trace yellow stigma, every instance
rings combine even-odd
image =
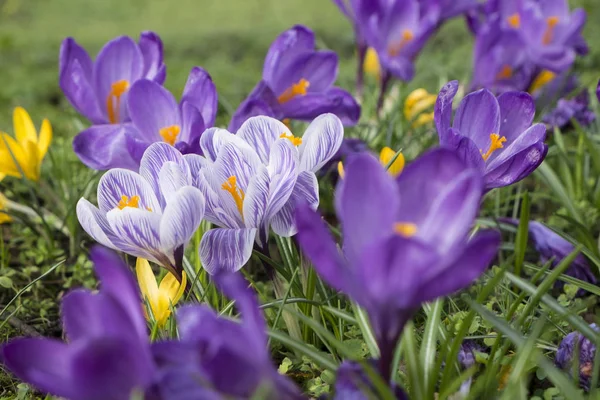
[[[398,41],[391,44],[388,48],[388,55],[392,57],[398,56],[403,48],[412,40],[414,39],[414,33],[410,30],[407,29],[402,31],[402,38]]]
[[[375,49],[369,47],[366,52],[363,64],[363,72],[379,80],[381,76],[381,68],[378,55]]]
[[[342,161],[339,161],[337,165],[337,168],[338,174],[340,177],[340,178],[344,179],[345,175],[345,172],[344,167]]]
[[[128,90],[129,86],[129,81],[125,80],[120,80],[115,82],[111,86],[111,90],[107,97],[107,111],[109,122],[112,124],[119,123],[120,97]]]
[[[132,196],[131,198],[127,196],[123,195],[122,195],[120,200],[117,206],[120,210],[124,209],[126,207],[139,208],[139,205],[140,197],[136,195]]]
[[[180,132],[180,126],[178,125],[174,125],[162,128],[159,132],[164,141],[172,146],[174,146],[176,139]]]
[[[245,195],[242,189],[238,188],[237,184],[237,180],[236,176],[230,176],[222,185],[222,189],[230,193],[243,219],[243,203]]]
[[[282,133],[279,137],[282,138],[288,139],[294,146],[298,146],[302,144],[302,138],[297,137],[291,134]]]
[[[394,227],[393,228],[395,233],[406,238],[414,236],[417,232],[417,228],[416,224],[412,223],[406,223],[396,222],[398,223],[394,223]]]
[[[544,71],[540,72],[534,80],[530,87],[528,91],[532,93],[544,87],[556,77],[556,74],[548,70],[542,70]]]
[[[508,79],[512,78],[513,74],[513,69],[508,65],[504,65],[501,70],[496,76],[496,79],[500,80],[504,79]]]
[[[307,90],[310,86],[310,82],[302,77],[298,82],[294,84],[283,92],[278,98],[278,103],[282,104],[287,102],[298,96],[305,95],[307,94]]]
[[[510,26],[515,29],[519,29],[520,27],[521,22],[519,13],[515,13],[513,14],[507,18],[507,21]]]
[[[397,158],[396,155],[397,153],[389,147],[384,147],[380,153],[380,161],[384,167],[386,167],[389,173],[393,176],[398,176],[402,171],[404,167],[405,163],[405,159],[402,153],[398,153]]]
[[[553,39],[554,30],[556,26],[559,22],[559,17],[555,16],[551,16],[546,19],[546,21],[547,27],[545,31],[542,40],[542,44],[546,45],[550,44]]]
[[[481,150],[483,161],[487,161],[490,156],[491,156],[493,152],[504,147],[502,143],[505,143],[507,139],[503,136],[502,137],[495,133],[491,133],[490,136],[491,143],[486,153],[484,154],[482,150]]]

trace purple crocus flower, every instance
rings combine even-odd
[[[111,169],[101,179],[98,186],[98,208],[91,204],[88,200],[81,198],[77,205],[77,217],[84,230],[98,242],[108,247],[131,255],[149,260],[161,265],[177,277],[181,278],[182,259],[185,247],[202,220],[204,213],[204,199],[201,192],[192,185],[192,176],[188,164],[178,150],[165,143],[154,143],[147,149],[142,158],[139,173],[123,169]]]
[[[573,119],[583,126],[589,126],[595,119],[595,115],[589,106],[589,92],[585,89],[571,99],[560,99],[557,104],[556,108],[551,111],[547,114],[543,116],[542,121],[548,125],[549,129],[557,128],[562,129],[570,125]]]
[[[410,81],[414,75],[414,60],[438,25],[440,13],[439,1],[426,1],[421,4],[418,0],[394,0],[390,1],[378,0],[354,0],[351,5],[362,35],[368,45],[376,50],[382,70],[382,84],[386,82],[391,75],[405,81]]]
[[[528,228],[531,239],[536,249],[540,256],[540,261],[545,264],[551,260],[554,267],[575,250],[574,245],[541,223],[534,221],[529,221]],[[570,266],[565,273],[568,275],[583,281],[593,284],[597,284],[597,278],[592,272],[586,258],[582,254],[578,254]],[[519,220],[508,218],[503,218],[499,220],[515,226],[519,226]],[[560,288],[565,284],[561,281],[557,281],[556,286]],[[582,295],[586,293],[582,288],[578,293]]]
[[[222,317],[206,305],[191,305],[180,308],[177,313],[179,341],[158,342],[152,347],[162,378],[157,385],[164,399],[248,399],[253,398],[291,400],[304,398],[292,382],[278,373],[272,362],[267,344],[266,325],[255,294],[244,279],[238,274],[221,274],[213,276],[215,281],[225,295],[233,299],[242,315],[241,324]],[[260,392],[261,397],[252,397]]]
[[[155,379],[156,367],[152,359],[145,321],[142,310],[140,297],[133,277],[122,260],[110,250],[97,246],[91,250],[91,258],[95,265],[95,271],[101,282],[100,290],[96,293],[86,290],[73,290],[63,298],[61,313],[68,344],[56,339],[40,338],[23,338],[15,339],[2,346],[0,353],[3,364],[19,378],[43,392],[73,400],[128,400],[134,391],[144,392]]]
[[[555,357],[555,363],[559,368],[571,372],[571,365],[572,367],[576,348],[579,348],[579,357],[578,361],[579,369],[579,384],[588,392],[590,388],[596,350],[596,346],[591,340],[577,332],[570,332],[561,342]],[[600,333],[600,328],[594,323],[589,326],[596,331]]]
[[[318,182],[315,173],[335,155],[343,140],[343,124],[334,114],[325,114],[314,120],[301,138],[293,136],[290,130],[278,120],[268,117],[253,117],[246,121],[235,135],[223,129],[210,129],[202,135],[200,142],[204,157],[191,155],[186,156],[191,166],[195,184],[202,192],[206,200],[206,219],[219,227],[205,233],[200,244],[200,258],[205,269],[210,273],[223,269],[229,271],[239,270],[250,258],[254,243],[261,247],[266,245],[270,226],[279,236],[292,236],[296,231],[293,216],[296,203],[300,200],[316,208],[319,202]]]
[[[152,142],[163,141],[174,146],[184,153],[200,153],[199,137],[206,129],[214,125],[217,109],[217,94],[215,86],[209,74],[203,69],[195,66],[190,73],[179,105],[171,93],[159,84],[153,81],[145,79],[140,80],[131,86],[128,101],[129,111],[133,125],[138,133],[128,132],[126,135],[129,152],[138,163],[146,149]]]
[[[112,40],[105,45],[93,63],[86,51],[72,38],[65,39],[61,45],[59,63],[59,80],[60,86],[69,101],[77,111],[91,121],[95,125],[80,133],[74,140],[74,150],[83,163],[93,169],[106,169],[112,166],[130,168],[135,168],[135,164],[128,153],[124,134],[130,130],[128,126],[122,124],[130,121],[127,105],[128,91],[135,81],[145,78],[161,84],[165,81],[166,67],[163,61],[162,41],[154,32],[142,32],[138,45],[131,37],[122,36]]]
[[[440,13],[439,18],[439,22],[440,24],[450,19],[471,11],[477,8],[480,4],[478,0],[420,0],[421,4],[430,5],[437,3],[439,4]]]
[[[484,176],[485,190],[507,186],[526,177],[541,164],[545,157],[548,148],[545,143],[546,129],[543,124],[532,124],[535,112],[535,104],[530,95],[523,92],[505,92],[497,98],[486,88],[469,94],[461,101],[452,123],[452,102],[458,89],[458,81],[452,81],[445,85],[440,91],[435,108],[435,121],[441,145],[454,150],[466,162],[471,166],[478,169]]]
[[[332,86],[338,75],[338,57],[334,52],[326,50],[315,50],[315,36],[311,30],[303,26],[297,25],[279,35],[270,48],[265,60],[262,79],[236,111],[229,126],[229,131],[237,131],[249,117],[261,115],[273,117],[281,120],[285,118],[309,121],[324,113],[334,113],[346,125],[355,125],[360,117],[360,107],[351,94],[340,88]]]
[[[336,373],[336,377],[333,400],[367,400],[380,397],[373,397],[377,392],[368,377],[363,368],[359,363],[352,361],[344,361],[339,367]],[[408,397],[402,389],[394,383],[392,383],[392,392],[396,400],[408,400]],[[377,365],[376,360],[368,360],[376,368]]]
[[[349,156],[345,165],[345,178],[340,180],[335,197],[336,212],[341,224],[344,241],[342,254],[319,214],[309,206],[299,207],[296,214],[298,230],[297,239],[303,251],[312,262],[320,276],[334,288],[347,294],[367,310],[381,354],[379,365],[383,377],[389,381],[392,373],[390,369],[396,343],[406,323],[423,303],[455,292],[471,284],[486,268],[496,253],[500,239],[499,233],[494,231],[481,231],[468,241],[469,232],[479,209],[483,186],[480,172],[470,167],[449,149],[434,149],[408,165],[395,180],[375,157],[367,153],[360,153]]]

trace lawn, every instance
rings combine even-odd
[[[70,35],[93,55],[109,40],[121,34],[137,37],[142,30],[153,30],[163,39],[167,72],[166,87],[179,97],[192,66],[201,66],[211,74],[219,95],[217,125],[226,126],[234,110],[260,79],[264,58],[271,41],[281,32],[298,23],[314,29],[319,47],[334,50],[340,57],[338,85],[353,92],[356,67],[354,37],[350,24],[330,0],[181,0],[173,2],[155,0],[87,1],[65,0],[0,0],[0,130],[11,133],[13,107],[23,106],[37,125],[46,117],[52,124],[54,136],[39,185],[12,179],[0,180],[0,193],[33,208],[44,208],[45,222],[36,217],[0,227],[0,344],[18,335],[62,337],[58,304],[70,287],[97,287],[87,252],[93,242],[81,229],[74,211],[79,197],[94,198],[100,173],[88,169],[73,155],[71,139],[88,124],[67,102],[58,85],[58,55],[62,40]],[[465,337],[480,341],[491,350],[477,360],[482,366],[472,392],[488,399],[510,380],[515,388],[505,391],[506,398],[567,398],[571,386],[557,384],[556,370],[548,366],[563,335],[599,319],[598,287],[586,287],[592,295],[576,297],[581,282],[560,278],[567,282],[564,289],[550,289],[558,275],[551,275],[518,229],[503,228],[504,240],[494,265],[474,287],[445,303],[431,303],[414,320],[414,335],[408,335],[404,345],[419,345],[424,374],[433,372],[424,338],[431,338],[432,319],[440,330],[439,345],[457,344]],[[597,277],[599,262],[600,191],[598,181],[600,146],[598,121],[590,126],[548,136],[550,150],[542,168],[522,182],[487,194],[477,227],[496,227],[496,218],[511,216],[543,221],[569,236],[590,260]],[[369,138],[369,144],[378,148],[391,142],[405,150],[408,161],[438,141],[432,128],[416,128],[396,118],[406,94],[419,87],[436,94],[446,82],[457,79],[465,83],[470,79],[473,39],[461,17],[443,26],[427,45],[417,61],[415,80],[399,86],[400,96],[385,119],[377,124],[372,107],[378,87],[369,79],[360,126],[346,130],[346,136]],[[329,302],[321,320],[305,303],[285,313],[274,300],[283,297],[281,290],[266,277],[256,256],[247,277],[254,280],[271,326],[303,341],[327,360],[336,362],[350,354],[358,360],[375,354],[364,330],[364,315],[342,300]],[[313,396],[329,392],[334,373],[283,341],[274,340],[272,354],[279,367]],[[596,0],[574,0],[570,7],[584,7],[589,17],[584,33],[591,52],[574,63],[582,87],[595,88],[600,72],[600,5]],[[0,399],[37,399],[33,391],[14,380],[0,368]],[[321,207],[329,217],[332,211],[332,183],[321,184]],[[456,391],[466,376],[443,374],[443,389]],[[401,381],[415,385],[413,363],[402,359]],[[231,312],[224,299],[212,288],[210,305]],[[322,326],[332,326],[342,350],[323,337]],[[323,303],[324,285],[310,295]],[[193,265],[200,265],[195,252],[190,250],[188,255]],[[285,297],[297,295],[285,281]],[[201,237],[197,234],[189,248],[197,247]],[[450,354],[445,350],[437,354],[440,360]],[[598,102],[593,98],[592,107],[599,111]],[[318,280],[314,273],[302,278]],[[429,381],[430,394],[437,390]],[[568,264],[560,265],[556,270],[565,270]],[[294,312],[303,315],[294,321]],[[409,359],[410,349],[402,354]],[[546,294],[556,299],[540,298]]]

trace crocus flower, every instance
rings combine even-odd
[[[100,290],[96,293],[84,289],[73,290],[63,298],[61,311],[63,326],[68,342],[46,338],[23,338],[15,339],[2,346],[0,358],[7,369],[21,379],[43,392],[73,400],[128,400],[134,392],[142,393],[152,383],[156,370],[153,362],[139,295],[133,278],[127,267],[117,255],[98,246],[91,250],[91,258],[95,265],[95,271],[101,282]]]
[[[270,48],[265,60],[262,79],[236,111],[229,126],[229,131],[237,131],[249,117],[261,115],[273,117],[281,120],[286,118],[309,121],[324,113],[334,113],[346,125],[355,125],[360,117],[360,107],[352,95],[340,88],[332,86],[338,75],[338,57],[334,52],[326,50],[315,50],[315,36],[311,30],[303,26],[297,25],[279,35]]]
[[[476,362],[476,353],[480,353],[483,352],[483,347],[476,342],[472,340],[464,340],[460,347],[457,355],[457,359],[459,364],[462,369],[467,369],[472,367]],[[462,383],[459,392],[463,397],[467,396],[470,390],[472,381],[472,377],[470,377]]]
[[[298,229],[297,239],[301,248],[322,278],[335,289],[342,291],[366,309],[380,350],[379,368],[384,378],[389,381],[392,374],[391,367],[395,346],[404,326],[421,304],[453,293],[468,286],[485,270],[497,251],[500,239],[498,231],[481,231],[468,241],[469,232],[479,209],[483,186],[482,177],[476,169],[471,168],[453,152],[447,149],[434,149],[408,165],[397,178],[393,178],[375,157],[368,153],[352,154],[347,161],[345,178],[339,181],[335,196],[336,213],[341,224],[344,241],[342,254],[320,216],[308,206],[299,206],[296,214]]]
[[[336,372],[336,377],[333,400],[366,400],[373,399],[377,392],[361,365],[353,361],[344,361],[339,367]],[[400,387],[393,383],[392,392],[396,400],[407,400],[408,396]],[[370,360],[369,361],[376,368],[376,360]]]
[[[571,372],[576,348],[579,348],[579,357],[578,361],[579,369],[579,384],[588,392],[590,388],[596,350],[596,346],[591,340],[577,332],[570,332],[561,342],[555,357],[555,364],[562,369]],[[596,331],[600,333],[600,328],[594,323],[589,326]]]
[[[180,308],[177,312],[178,329],[180,340],[159,342],[152,348],[161,371],[162,379],[158,386],[163,398],[168,399],[248,399],[253,398],[290,400],[303,398],[293,383],[278,373],[272,362],[267,344],[266,327],[255,293],[248,286],[246,281],[239,274],[215,275],[215,281],[225,295],[236,301],[236,305],[242,316],[240,323],[221,317],[206,305],[191,305]]]
[[[452,122],[452,102],[458,89],[458,81],[452,81],[445,85],[440,91],[435,108],[435,121],[441,145],[452,149],[466,162],[484,175],[485,190],[506,186],[525,178],[542,163],[548,148],[545,143],[546,129],[543,124],[532,124],[535,112],[535,104],[530,95],[523,92],[505,92],[497,98],[486,88],[469,94],[461,101]]]
[[[393,176],[397,176],[401,173],[404,168],[405,164],[405,159],[403,153],[397,153],[389,147],[384,147],[381,151],[379,155],[379,160],[382,166],[386,167],[387,171]],[[344,178],[345,174],[344,166],[341,160],[338,164],[338,175],[342,178]]]
[[[553,267],[557,265],[566,257],[572,253],[575,249],[574,245],[541,223],[536,221],[529,221],[528,228],[530,237],[536,249],[540,256],[540,261],[545,264],[551,260]],[[596,284],[597,280],[591,269],[587,259],[582,254],[578,254],[566,271],[567,275],[592,284]],[[499,220],[515,226],[519,226],[519,220],[508,218],[503,218]],[[561,281],[557,281],[556,286],[560,288],[565,284]],[[585,294],[585,291],[579,290],[581,295]]]
[[[129,155],[124,135],[132,128],[125,123],[131,121],[127,106],[128,91],[135,81],[144,78],[153,80],[160,84],[164,82],[166,74],[166,67],[163,61],[162,41],[154,32],[142,32],[138,43],[128,36],[118,37],[108,42],[101,50],[93,63],[87,52],[72,38],[66,38],[61,45],[59,64],[59,84],[65,95],[74,108],[94,125],[80,133],[73,141],[74,150],[83,163],[94,169],[107,169],[111,167],[123,167],[136,169],[135,163]]]
[[[550,129],[557,128],[562,129],[570,125],[573,119],[583,126],[589,126],[595,119],[595,113],[589,108],[589,94],[586,88],[574,97],[570,99],[560,99],[557,104],[556,108],[551,111],[542,117],[542,122],[546,123]]]
[[[220,269],[231,271],[239,270],[249,259],[255,242],[260,247],[266,246],[270,226],[279,236],[292,236],[296,231],[293,216],[296,203],[301,200],[316,208],[319,202],[318,182],[315,173],[335,155],[343,140],[343,127],[341,121],[333,114],[324,114],[311,123],[302,137],[295,137],[283,123],[270,117],[253,117],[246,121],[235,135],[223,129],[210,129],[201,136],[201,145],[204,157],[187,154],[186,158],[192,167],[193,182],[202,192],[206,200],[206,219],[219,227],[205,233],[200,244],[200,258],[205,269],[211,274]]]
[[[28,179],[34,181],[38,181],[40,177],[40,170],[43,159],[46,154],[52,138],[52,128],[49,121],[44,118],[38,135],[36,128],[26,110],[21,107],[17,107],[14,111],[13,116],[13,123],[15,138],[5,133],[0,132],[0,181],[7,175],[19,178],[23,176]]]
[[[8,214],[7,205],[7,199],[1,192],[0,195],[0,224],[6,223],[12,221],[12,217]]]
[[[118,168],[109,170],[101,179],[98,186],[98,208],[82,197],[77,204],[77,215],[80,223],[85,231],[98,242],[106,246],[134,256],[143,258],[161,265],[181,280],[182,260],[185,247],[202,220],[204,213],[204,199],[201,192],[192,185],[192,178],[189,166],[179,151],[165,143],[155,143],[146,150],[141,160],[140,173]]]
[[[182,272],[182,280],[180,283],[173,274],[167,273],[158,286],[153,272],[148,261],[142,258],[138,258],[136,264],[136,273],[142,297],[149,303],[152,315],[159,327],[164,326],[171,314],[171,307],[175,306],[182,296],[186,287],[187,278],[185,272]]]
[[[410,121],[414,127],[422,126],[433,122],[434,118],[433,107],[435,104],[437,97],[436,95],[428,93],[425,89],[420,88],[411,92],[407,97],[404,104],[404,115],[407,121]]]
[[[128,149],[135,160],[139,161],[147,147],[154,142],[163,141],[178,148],[182,153],[196,153],[200,152],[199,141],[200,135],[208,128],[214,125],[217,109],[217,94],[215,86],[209,74],[201,68],[195,66],[190,73],[179,105],[170,92],[155,81],[144,79],[139,80],[131,87],[128,100],[129,111],[133,125],[138,133],[130,132],[126,133]]]

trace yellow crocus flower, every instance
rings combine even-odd
[[[6,197],[1,193],[0,194],[0,224],[7,223],[5,222],[9,222],[13,219],[6,213],[7,209],[7,203],[8,201]]]
[[[402,171],[404,167],[405,163],[405,159],[402,153],[398,153],[398,155],[395,159],[391,164],[389,163],[393,160],[397,153],[389,147],[385,147],[381,150],[379,158],[382,165],[387,168],[388,172],[395,177],[399,175]],[[341,178],[344,178],[345,174],[343,163],[340,161],[337,166],[338,170],[338,173]]]
[[[381,75],[381,68],[378,55],[376,51],[373,48],[369,47],[365,53],[365,57],[363,63],[363,69],[364,73],[373,77],[378,80],[380,79]]]
[[[544,87],[555,79],[556,74],[548,70],[544,70],[539,73],[536,77],[528,90],[529,93],[533,93]]]
[[[416,127],[424,125],[432,122],[434,114],[432,111],[425,112],[432,109],[436,102],[438,96],[428,93],[424,88],[419,88],[410,93],[406,99],[404,106],[404,114],[406,119],[413,122],[413,126]]]
[[[173,274],[167,273],[158,286],[156,279],[148,261],[142,258],[137,258],[136,267],[136,273],[139,285],[143,298],[147,299],[151,309],[153,316],[159,327],[164,326],[168,319],[171,313],[171,306],[174,306],[181,298],[184,292],[186,286],[187,280],[185,272],[182,272],[182,282],[180,283]]]
[[[40,130],[39,135],[27,111],[20,106],[14,109],[13,120],[15,134],[15,138],[5,133],[0,132],[0,180],[6,175],[20,178],[22,170],[28,180],[39,181],[41,164],[50,144],[52,137],[52,127],[47,119],[43,120]]]

